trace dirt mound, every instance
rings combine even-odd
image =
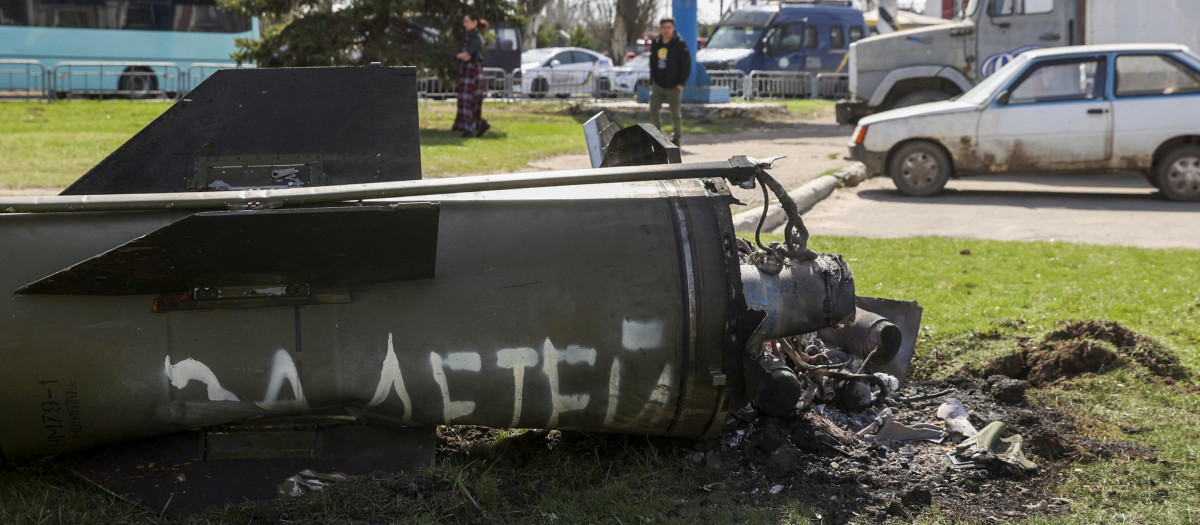
[[[1045,343],[1025,354],[1024,359],[1028,369],[1027,378],[1033,386],[1042,386],[1061,379],[1074,377],[1086,373],[1095,373],[1104,371],[1119,362],[1118,355],[1099,342],[1087,339],[1071,339],[1052,343]]]
[[[1028,380],[1033,386],[1041,386],[1088,373],[1099,373],[1132,361],[1138,363],[1153,374],[1170,382],[1188,377],[1188,373],[1175,355],[1152,339],[1112,321],[1085,320],[1062,322],[1035,344],[1028,340],[1022,341],[1020,352],[1000,357],[989,362],[977,375],[984,377],[999,375]]]
[[[1188,376],[1188,372],[1182,365],[1177,356],[1149,337],[1111,321],[1084,320],[1063,322],[1056,329],[1045,336],[1044,341],[1049,342],[1085,339],[1106,342],[1115,347],[1120,355],[1134,360],[1156,375],[1177,380],[1184,379]]]

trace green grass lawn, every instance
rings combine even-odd
[[[1193,374],[1200,368],[1200,294],[1192,284],[1200,281],[1200,250],[1162,250],[1056,243],[1025,243],[934,238],[876,239],[817,236],[809,244],[817,250],[844,254],[853,270],[858,294],[918,300],[925,310],[914,373],[919,378],[938,378],[1015,349],[1017,337],[1039,337],[1063,319],[1110,319],[1152,337],[1180,355]],[[469,447],[468,451],[439,459],[431,470],[407,476],[386,476],[302,498],[216,510],[192,519],[199,521],[389,522],[490,521],[530,523],[753,523],[808,522],[814,513],[787,495],[774,498],[736,492],[702,492],[698,486],[711,481],[690,466],[692,442],[639,437],[563,433],[549,442],[507,431],[509,437]],[[1050,475],[1061,478],[1058,495],[1071,501],[1071,513],[1031,523],[1194,523],[1200,520],[1200,401],[1195,384],[1153,381],[1138,367],[1128,366],[1032,391],[1033,400],[1065,410],[1078,419],[1085,434],[1103,440],[1128,440],[1159,449],[1158,462],[1091,459]],[[118,501],[72,477],[51,459],[0,472],[0,523],[156,521],[157,515]],[[919,523],[955,522],[932,508],[914,517]],[[1128,435],[1121,428],[1144,429]]]
[[[92,101],[82,100],[52,103],[20,102],[0,103],[0,159],[8,169],[0,176],[0,188],[55,188],[67,186],[169,107],[171,102],[153,101]],[[569,115],[566,103],[486,103],[483,114],[493,127],[482,139],[466,139],[450,131],[455,115],[455,102],[419,103],[421,152],[424,177],[429,178],[473,174],[527,171],[529,161],[566,153],[586,153],[581,125],[591,115]],[[759,125],[749,119],[715,119],[705,123],[685,122],[685,134],[730,132]],[[829,101],[787,101],[797,116],[813,116],[829,109]]]

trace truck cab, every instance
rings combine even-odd
[[[802,71],[823,72],[834,71],[843,65],[850,44],[864,37],[867,31],[861,12],[841,2],[814,2],[816,3],[750,6],[731,13],[722,20],[704,48],[697,53],[697,60],[709,70],[740,70],[747,73],[755,70],[772,71]]]
[[[1083,32],[1082,24],[1086,5],[1083,0],[969,0],[956,21],[946,24],[869,37],[851,45],[849,55],[849,99],[837,102],[837,119],[840,124],[853,124],[861,117],[881,111],[952,98],[962,93],[1022,53],[1039,48],[1081,44]]]

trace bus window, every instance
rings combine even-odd
[[[0,0],[0,26],[8,25],[21,26],[28,25],[28,19],[25,6],[25,0]]]
[[[852,26],[849,30],[849,41],[852,43],[857,41],[863,38],[863,31],[861,27],[857,26]]]
[[[809,49],[815,49],[819,47],[818,37],[819,33],[816,26],[807,26],[805,34],[805,47]]]
[[[840,49],[845,48],[846,44],[844,34],[844,29],[840,26],[831,26],[829,30],[830,46],[833,49]]]
[[[174,26],[175,31],[204,32],[219,32],[226,33],[243,32],[250,29],[250,22],[248,18],[219,10],[213,1],[195,0],[191,1],[175,1]]]
[[[497,50],[514,50],[518,49],[518,39],[516,29],[512,28],[497,28],[490,31],[496,36],[488,39],[489,48]]]
[[[3,25],[23,25],[68,28],[116,29],[238,33],[248,31],[251,26],[249,18],[219,10],[213,0],[170,0],[164,1],[142,0],[122,1],[86,0],[32,0],[27,3],[32,9],[22,22],[7,22],[12,18],[8,13],[25,4],[22,0],[0,0],[0,20],[4,21]]]

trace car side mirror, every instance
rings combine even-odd
[[[556,59],[550,62],[550,67],[555,67],[561,65],[561,61]]]
[[[1010,97],[1009,91],[1005,90],[997,97],[997,104],[1003,106],[1008,105]]]

